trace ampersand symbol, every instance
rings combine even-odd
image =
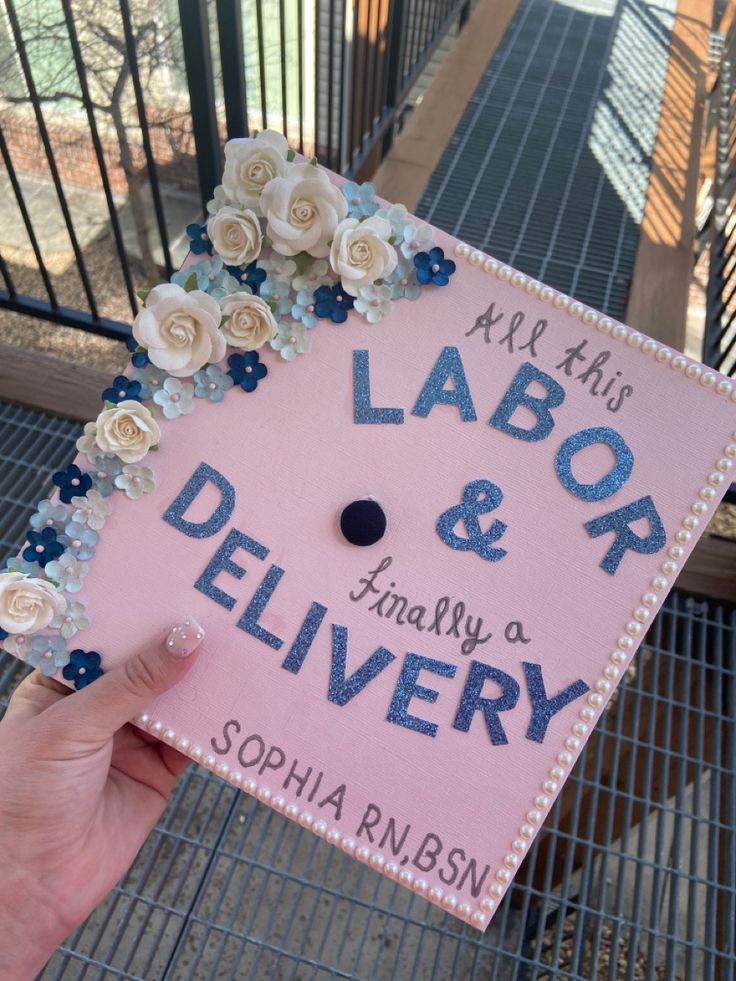
[[[507,531],[507,526],[503,521],[496,519],[485,533],[480,530],[479,515],[491,512],[499,506],[503,499],[503,493],[498,486],[487,480],[480,479],[468,483],[464,489],[461,503],[448,509],[439,516],[436,527],[437,533],[444,543],[456,550],[476,552],[482,558],[489,561],[498,561],[507,554],[506,549],[492,546]],[[465,526],[467,537],[463,538],[456,534],[454,528],[462,520]]]

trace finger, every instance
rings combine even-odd
[[[48,678],[38,671],[34,671],[23,680],[13,694],[7,708],[4,718],[12,721],[16,721],[34,718],[70,694],[70,689],[52,678]]]
[[[130,720],[142,712],[157,697],[172,687],[184,677],[195,660],[204,636],[204,629],[190,616],[171,630],[163,643],[149,650],[139,652],[55,707],[57,724],[67,725],[87,742],[105,741]]]

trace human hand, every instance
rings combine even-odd
[[[0,977],[5,981],[25,981],[34,977],[66,936],[78,927],[129,869],[144,841],[163,812],[175,783],[190,761],[168,745],[127,723],[158,696],[178,682],[190,668],[204,632],[192,619],[173,629],[159,649],[139,653],[76,693],[35,671],[18,686],[0,726]]]

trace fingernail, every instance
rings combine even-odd
[[[187,657],[200,646],[205,634],[204,630],[193,617],[189,617],[181,623],[172,628],[166,640],[165,647],[168,653],[177,658],[182,659]]]

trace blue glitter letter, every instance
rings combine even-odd
[[[559,692],[553,698],[548,699],[543,679],[541,665],[531,662],[522,662],[525,674],[526,685],[532,706],[532,714],[525,738],[538,743],[543,743],[550,719],[571,702],[590,690],[588,685],[579,679]]]
[[[558,477],[565,488],[580,499],[591,502],[602,500],[611,496],[625,484],[631,474],[634,463],[633,454],[626,442],[617,431],[609,427],[594,427],[579,431],[566,439],[559,448],[555,460],[555,466]],[[584,484],[577,481],[572,472],[571,463],[573,456],[581,450],[595,443],[602,443],[609,446],[616,458],[614,469],[594,484]]]
[[[313,601],[306,617],[282,665],[283,668],[293,673],[298,673],[308,652],[327,611],[326,607]]]
[[[491,419],[488,423],[500,431],[529,442],[541,441],[549,435],[555,425],[550,410],[561,405],[565,397],[564,388],[549,375],[537,368],[529,362],[525,362],[520,368]],[[531,430],[511,424],[510,420],[519,406],[525,407],[537,417],[537,422]],[[547,389],[547,395],[543,397],[532,396],[526,391],[531,382],[538,382]]]
[[[609,574],[614,575],[626,551],[631,550],[641,554],[652,554],[657,552],[665,545],[666,537],[664,527],[651,497],[648,495],[614,511],[587,522],[584,526],[591,538],[613,531],[617,537],[599,565]],[[628,525],[642,518],[648,518],[651,532],[644,539],[631,530]]]
[[[266,575],[256,591],[249,604],[237,623],[238,627],[266,644],[277,651],[283,644],[282,640],[259,625],[258,621],[284,573],[283,569],[276,565],[271,565]]]
[[[354,418],[354,423],[359,424],[401,424],[405,421],[403,409],[397,408],[374,408],[371,403],[369,364],[369,354],[367,350],[353,350]]]
[[[202,462],[194,472],[183,489],[164,514],[163,519],[189,537],[196,538],[210,537],[220,531],[229,519],[235,506],[235,489],[217,470]],[[221,499],[216,509],[207,521],[192,523],[182,517],[209,480],[220,490]]]
[[[365,686],[396,658],[386,647],[379,647],[361,667],[356,670],[350,677],[346,679],[347,642],[348,632],[346,627],[332,624],[332,655],[328,695],[328,700],[342,707],[363,690]]]
[[[248,536],[234,528],[232,528],[195,584],[195,588],[202,592],[227,610],[231,610],[236,602],[233,597],[214,585],[214,579],[222,570],[238,579],[242,579],[245,574],[245,569],[233,562],[231,556],[236,549],[241,548],[262,560],[268,555],[268,549]]]
[[[506,735],[499,717],[500,712],[513,709],[517,703],[520,692],[520,687],[514,678],[501,670],[477,661],[472,661],[453,725],[457,729],[465,732],[469,730],[475,711],[482,710],[492,745],[502,745],[508,742]],[[488,678],[501,687],[502,693],[497,699],[482,698],[481,693],[484,683]]]
[[[477,417],[459,351],[456,347],[446,346],[442,351],[419,395],[412,411],[413,416],[427,417],[435,404],[455,405],[458,407],[462,421],[475,421]],[[455,388],[446,391],[444,385],[451,378]]]
[[[456,672],[456,666],[410,652],[406,654],[404,663],[387,716],[387,720],[412,730],[435,737],[438,729],[436,724],[409,714],[407,710],[411,699],[415,697],[433,704],[438,698],[438,691],[416,684],[419,672],[423,669],[444,677],[453,678]]]

